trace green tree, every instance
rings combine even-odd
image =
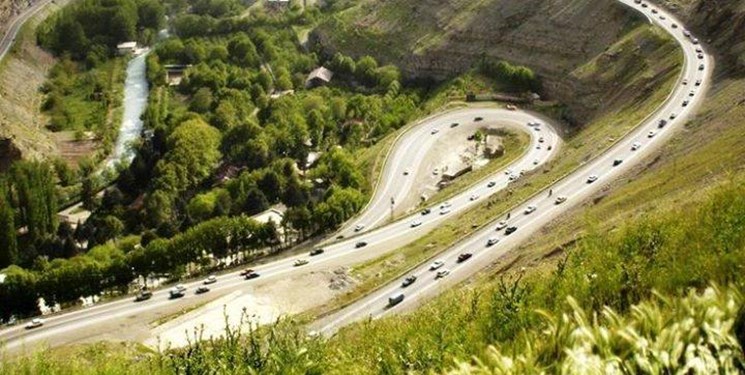
[[[178,193],[193,187],[207,178],[220,159],[221,155],[219,151],[220,141],[220,134],[218,130],[212,127],[200,119],[192,119],[182,123],[169,135],[166,142],[168,150],[156,166],[156,175],[160,176],[154,183],[157,188]]]
[[[7,199],[7,188],[3,182],[0,182],[0,269],[16,263],[18,259],[17,231],[15,224],[14,211]]]

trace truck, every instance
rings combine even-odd
[[[398,293],[389,297],[388,304],[389,307],[395,306],[404,300],[404,294],[402,293]]]

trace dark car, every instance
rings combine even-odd
[[[662,128],[667,125],[667,120],[663,119],[659,120],[658,124],[658,128]]]
[[[244,276],[246,280],[250,280],[256,278],[257,278],[261,275],[260,274],[252,270]]]
[[[615,159],[613,163],[613,166],[617,166],[621,164],[622,164],[623,160],[621,159]]]
[[[514,233],[517,229],[517,227],[515,226],[510,226],[505,229],[505,235],[508,235]]]
[[[313,249],[309,254],[310,256],[314,256],[318,255],[323,254],[325,250],[321,248],[315,248],[317,249]]]
[[[459,263],[463,262],[471,258],[473,254],[469,253],[463,253],[458,256],[457,261]]]
[[[487,184],[487,188],[488,187],[490,188],[495,186],[496,184],[496,182],[495,181],[491,181]]]
[[[201,294],[209,292],[211,290],[206,286],[201,286],[196,289],[196,294]]]
[[[254,270],[252,269],[245,269],[240,272],[240,276],[245,276],[249,274],[254,272]]]
[[[414,275],[411,275],[404,279],[404,280],[402,283],[402,287],[406,287],[414,283],[417,279],[418,278]]]
[[[476,117],[475,116],[474,121],[479,122],[477,121],[482,121],[483,119],[483,117]]]
[[[460,123],[451,123],[450,126],[450,128],[454,128],[460,125],[458,124]]]
[[[367,242],[363,241],[362,241],[355,243],[355,248],[361,248],[367,246]]]
[[[142,290],[144,291],[139,292],[136,297],[135,300],[137,302],[143,301],[147,300],[151,298],[153,294],[151,291],[147,290]]]
[[[431,209],[430,208],[426,208],[421,211],[421,215],[429,215],[427,214],[431,213]]]

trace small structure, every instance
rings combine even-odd
[[[319,86],[324,85],[330,82],[334,74],[335,73],[322,66],[317,68],[311,72],[306,80],[306,87],[315,87]]]
[[[283,220],[284,214],[287,209],[284,205],[278,204],[266,210],[250,217],[260,223],[265,224],[271,221],[275,224],[280,242],[284,242],[285,234],[281,224]]]
[[[471,171],[472,171],[473,167],[471,163],[463,160],[458,161],[448,165],[443,168],[442,179],[443,181],[448,182],[452,181],[457,178]]]
[[[136,41],[127,41],[129,42],[124,42],[117,45],[117,50],[120,55],[125,55],[135,53],[136,49],[137,51],[138,46]]]
[[[179,85],[183,77],[186,70],[191,67],[191,64],[186,65],[180,64],[170,64],[162,66],[166,73],[166,81],[169,86],[175,86]]]

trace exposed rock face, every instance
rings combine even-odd
[[[22,155],[21,151],[16,147],[11,139],[7,138],[2,138],[4,139],[0,139],[0,172],[6,171],[14,161],[21,159]]]
[[[326,52],[332,53],[338,50],[357,56],[370,53],[385,62],[399,65],[408,78],[432,78],[437,80],[454,76],[470,68],[484,56],[528,66],[541,76],[544,82],[544,95],[567,104],[578,122],[585,122],[592,118],[598,108],[607,108],[618,94],[618,89],[611,85],[614,79],[600,80],[593,76],[577,77],[573,75],[577,69],[603,53],[608,48],[646,19],[614,0],[426,0],[413,3],[403,0],[368,3],[318,28],[311,36],[311,43],[321,44]],[[386,46],[382,49],[369,47],[377,40]]]

